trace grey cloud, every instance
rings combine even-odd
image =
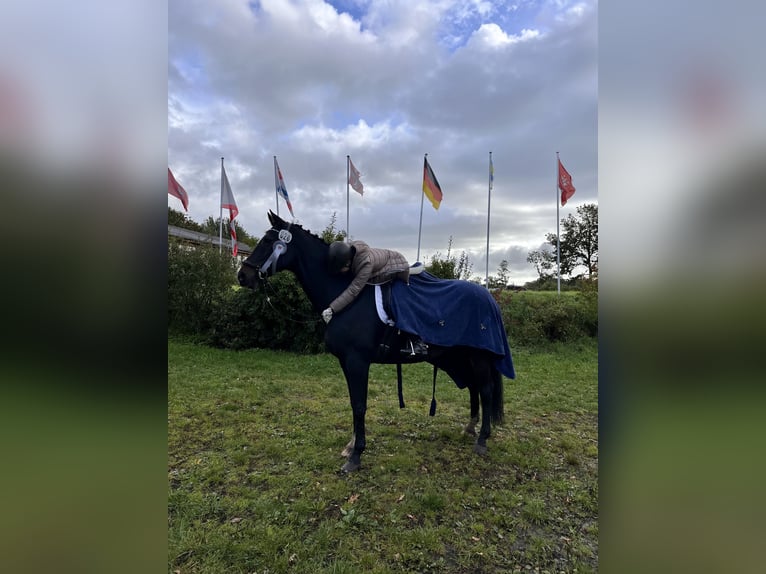
[[[249,14],[240,3],[170,3],[169,86],[169,163],[191,196],[191,217],[203,220],[217,201],[220,156],[224,155],[232,187],[240,208],[240,223],[253,234],[264,228],[266,210],[274,207],[273,155],[277,155],[296,214],[305,227],[321,232],[336,211],[338,228],[346,228],[345,156],[350,153],[365,186],[364,198],[351,191],[350,234],[375,245],[402,250],[412,260],[416,256],[423,158],[426,153],[445,194],[438,213],[426,202],[424,207],[421,254],[445,253],[449,236],[454,236],[453,250],[465,250],[484,267],[489,150],[493,152],[496,178],[492,206],[490,273],[494,273],[505,254],[514,253],[513,269],[533,280],[536,271],[524,262],[527,246],[544,241],[545,233],[555,231],[555,152],[559,150],[578,190],[567,210],[582,202],[597,202],[596,149],[596,3],[589,3],[582,19],[558,22],[544,14],[535,23],[545,27],[539,37],[487,49],[486,45],[468,41],[459,47],[437,38],[457,22],[474,22],[454,6],[406,2],[369,4],[358,23],[318,2],[292,3],[290,16],[266,12],[264,8]],[[475,15],[475,27],[455,31],[466,39],[486,21]],[[237,164],[248,167],[247,177],[234,173]],[[519,35],[508,20],[506,34]]]

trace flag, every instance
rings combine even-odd
[[[281,172],[275,156],[274,160],[277,177],[277,181],[276,188],[277,193],[283,197],[292,216],[294,217],[293,210],[291,204]]]
[[[355,167],[351,161],[349,156],[349,183],[351,187],[361,195],[363,195],[363,185],[360,179],[361,175],[359,171]]]
[[[559,159],[558,162],[559,171],[558,178],[558,185],[561,192],[561,206],[566,205],[567,201],[575,194],[575,188],[572,183],[572,179],[569,173],[568,173]]]
[[[441,200],[442,202],[443,195],[438,182],[426,158],[424,159],[423,191],[430,201],[434,208],[438,210]]]
[[[493,188],[494,176],[494,170],[492,158],[490,153],[489,175],[489,188],[490,192]]]
[[[183,187],[177,182],[168,166],[168,194],[178,198],[182,203],[184,208],[188,213],[188,197],[187,193]]]
[[[238,214],[238,210],[228,179],[224,168],[222,164],[222,195],[221,204],[223,208],[229,209],[229,219],[230,233],[232,241],[233,256],[237,257],[238,248],[236,232],[234,224],[234,220]]]

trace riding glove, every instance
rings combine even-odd
[[[332,308],[328,308],[323,311],[321,315],[325,323],[329,323],[332,318],[333,314]]]

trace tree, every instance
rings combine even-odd
[[[203,229],[203,232],[213,236],[218,237],[220,232],[219,228],[221,220],[221,218],[214,218],[210,215],[202,225]],[[237,237],[237,241],[241,241],[253,246],[257,245],[258,240],[250,235],[239,223],[235,218],[234,225]],[[229,228],[229,218],[223,218],[223,234],[224,238],[228,238],[230,233]]]
[[[577,216],[571,214],[561,221],[561,228],[560,271],[562,276],[571,276],[580,268],[584,267],[590,280],[597,273],[598,265],[598,206],[594,204],[586,204],[576,208]],[[552,251],[543,249],[528,252],[527,262],[534,264],[541,279],[545,279],[555,273],[556,263],[556,255],[559,248],[559,242],[555,233],[547,233],[546,242],[552,247]]]
[[[321,232],[320,236],[325,242],[325,243],[329,244],[335,241],[344,241],[346,236],[346,232],[341,230],[337,230],[335,226],[337,221],[337,213],[333,212],[330,222],[326,228]]]
[[[426,267],[426,271],[437,277],[445,279],[467,279],[471,276],[472,266],[464,250],[457,258],[451,254],[451,250],[454,237],[450,236],[448,242],[448,248],[446,258],[442,259],[439,251],[430,258],[430,262]]]
[[[552,271],[555,265],[555,253],[545,249],[529,251],[526,259],[528,263],[534,264],[540,280],[546,279],[552,276],[553,272]]]
[[[204,230],[202,226],[188,217],[189,216],[168,206],[168,224],[195,231],[203,232]]]
[[[572,274],[579,267],[585,267],[589,280],[597,272],[598,264],[598,206],[594,204],[586,204],[576,208],[577,218],[571,214],[561,222],[563,228],[562,239],[562,259],[566,257],[568,264],[568,274]]]
[[[497,275],[491,276],[488,277],[488,288],[493,289],[502,289],[507,288],[510,277],[509,265],[507,260],[502,260],[497,271]]]
[[[507,286],[510,278],[510,273],[508,260],[503,259],[498,268],[497,278],[501,285],[503,287]]]

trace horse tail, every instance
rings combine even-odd
[[[504,406],[503,377],[499,370],[493,366],[491,369],[492,387],[492,397],[490,419],[492,424],[502,424],[504,420]]]

